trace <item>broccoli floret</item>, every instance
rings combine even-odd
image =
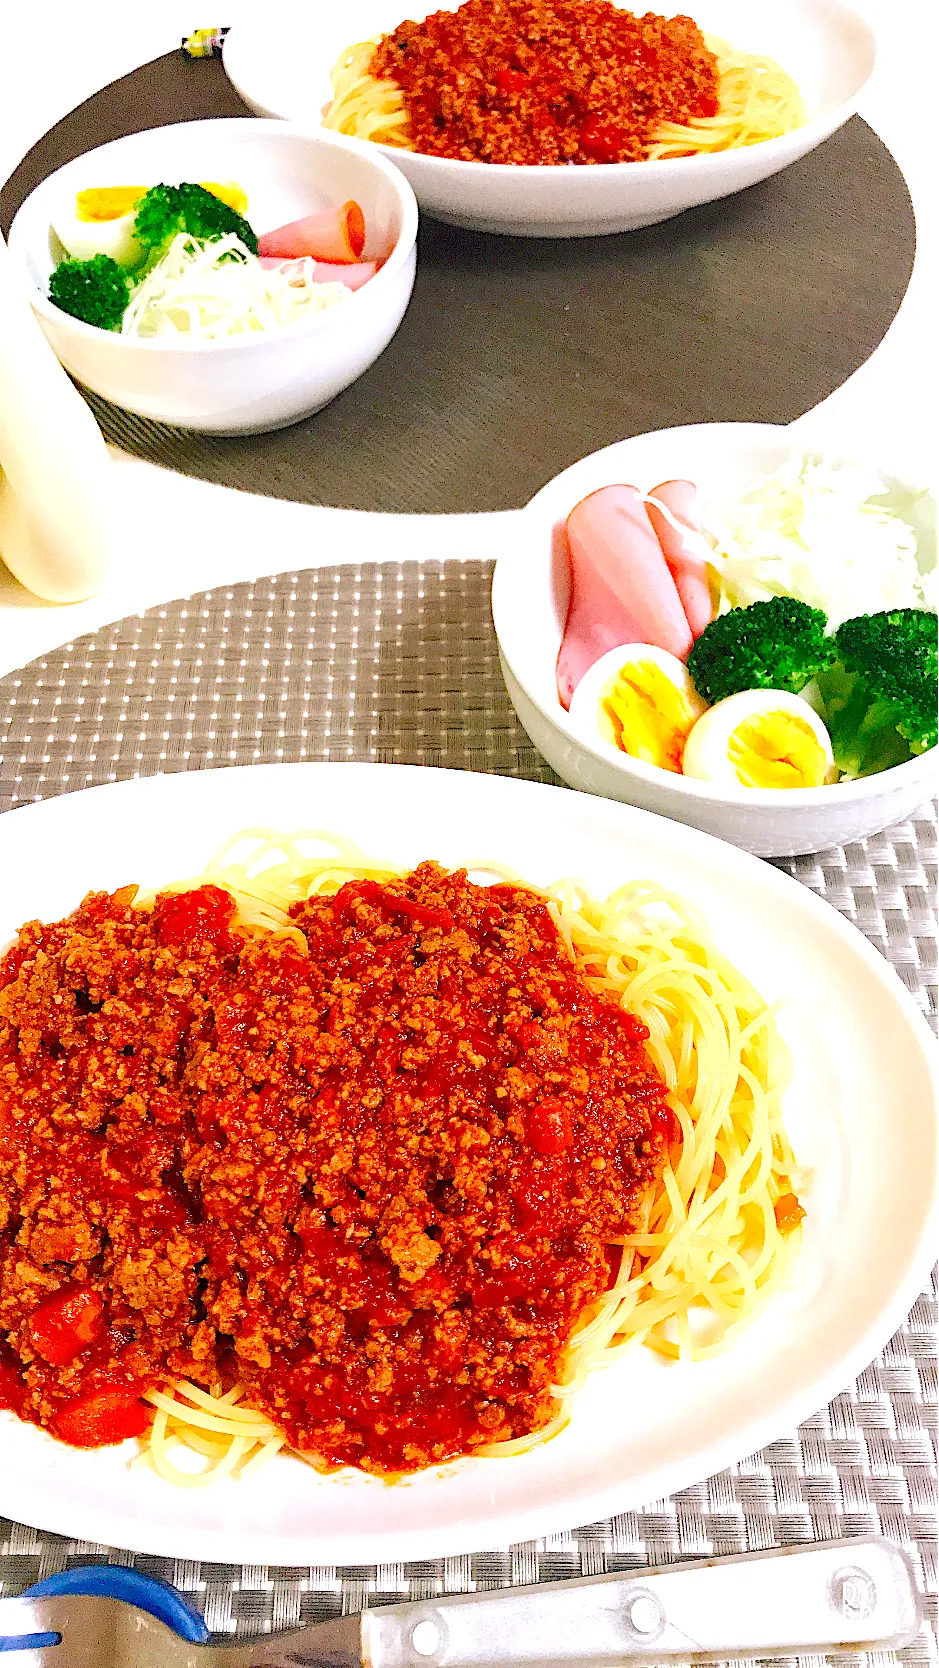
[[[767,688],[798,693],[832,661],[834,653],[833,641],[826,633],[827,621],[823,612],[791,597],[777,597],[721,614],[707,626],[695,642],[687,658],[687,666],[700,696],[713,704],[741,691]]]
[[[844,622],[834,637],[838,662],[819,677],[817,685],[825,720],[831,737],[835,762],[847,777],[865,776],[888,768],[937,745],[937,679],[939,675],[936,616],[924,610],[905,608],[856,617]]]
[[[186,233],[198,239],[211,241],[230,234],[236,235],[254,255],[259,251],[257,237],[248,222],[227,204],[200,185],[187,182],[176,186],[161,183],[148,190],[138,204],[134,225],[135,236],[150,252],[150,259],[161,254],[177,234]]]
[[[110,256],[99,253],[88,260],[64,260],[57,265],[50,278],[49,297],[57,307],[82,321],[106,330],[118,330],[129,299],[130,284],[127,274]]]

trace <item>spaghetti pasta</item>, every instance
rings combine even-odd
[[[701,1361],[727,1346],[786,1279],[799,1247],[801,1208],[794,1199],[796,1165],[781,1118],[790,1061],[770,1007],[713,944],[706,925],[685,901],[651,882],[631,881],[602,902],[569,877],[545,889],[549,910],[579,969],[596,992],[614,998],[648,1028],[647,1050],[667,1085],[674,1124],[666,1166],[649,1204],[643,1231],[619,1237],[610,1247],[616,1272],[606,1293],[581,1316],[553,1392],[558,1412],[537,1432],[474,1449],[481,1456],[502,1457],[527,1451],[551,1438],[569,1421],[571,1402],[589,1374],[643,1343],[663,1357]],[[288,835],[256,827],[237,834],[218,851],[197,884],[210,882],[235,894],[242,923],[295,934],[288,910],[308,898],[330,896],[351,879],[391,879],[399,872],[338,835],[313,829]],[[285,1440],[263,1414],[241,1405],[242,1387],[216,1396],[180,1381],[148,1397],[158,1411],[140,1459],[169,1481],[200,1487],[222,1475],[251,1472],[281,1449]],[[510,870],[485,861],[465,865],[472,875],[524,885]]]
[[[157,1411],[140,1454],[131,1463],[133,1467],[148,1467],[169,1483],[188,1488],[204,1487],[237,1470],[240,1476],[251,1475],[285,1446],[285,1439],[259,1411],[239,1406],[243,1392],[241,1385],[212,1396],[188,1381],[177,1381],[165,1391],[149,1391],[145,1397]],[[209,1463],[196,1470],[178,1463],[181,1451]]]
[[[742,51],[721,38],[704,34],[703,39],[716,64],[717,88],[716,108],[708,115],[689,115],[686,120],[660,120],[653,127],[639,155],[646,160],[659,160],[724,151],[761,143],[793,131],[807,119],[796,82],[771,57]],[[420,149],[412,134],[408,95],[402,86],[387,75],[372,74],[372,65],[384,37],[375,36],[347,47],[332,69],[333,98],[322,118],[324,127],[399,149]],[[578,162],[632,160],[595,147],[570,159]],[[484,110],[478,117],[479,131],[485,131],[487,118]],[[480,151],[477,160],[490,160]],[[444,81],[443,71],[436,69],[436,74]],[[450,154],[440,148],[434,154]]]
[[[773,58],[742,52],[721,38],[705,35],[705,39],[718,64],[718,113],[712,117],[691,118],[684,124],[662,122],[656,130],[648,150],[648,160],[661,160],[683,156],[711,154],[765,142],[783,136],[804,124],[806,117],[801,95],[795,82]]]
[[[347,47],[331,71],[333,98],[322,119],[322,126],[343,134],[403,149],[412,149],[405,97],[400,87],[393,81],[379,79],[370,75],[370,66],[380,40],[377,36]]]

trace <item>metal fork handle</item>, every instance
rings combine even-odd
[[[917,1637],[923,1610],[910,1563],[898,1547],[878,1537],[717,1560],[707,1559],[668,1568],[449,1599],[364,1613],[363,1660],[370,1668],[518,1668],[606,1668],[629,1661],[745,1656],[825,1650],[895,1649]]]
[[[730,1657],[903,1648],[920,1632],[923,1609],[910,1562],[900,1548],[879,1537],[867,1537],[620,1574],[393,1606],[321,1624],[287,1635],[224,1647],[186,1642],[141,1609],[106,1598],[35,1597],[0,1602],[0,1632],[61,1633],[62,1643],[2,1655],[3,1668],[311,1668],[507,1668],[609,1668],[626,1662],[713,1661]]]

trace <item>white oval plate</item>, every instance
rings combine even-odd
[[[509,864],[537,884],[574,872],[601,894],[633,876],[649,876],[685,895],[705,912],[721,946],[769,999],[783,998],[781,1022],[796,1059],[786,1116],[798,1156],[811,1171],[804,1250],[789,1288],[727,1354],[704,1364],[674,1367],[642,1351],[591,1379],[563,1435],[529,1454],[506,1460],[464,1460],[392,1486],[352,1471],[323,1478],[295,1459],[278,1457],[259,1476],[191,1493],[126,1468],[135,1444],[89,1452],[71,1450],[8,1414],[0,1414],[0,1513],[61,1534],[176,1557],[278,1565],[381,1563],[464,1552],[537,1536],[639,1506],[701,1479],[782,1435],[840,1391],[883,1347],[913,1304],[933,1252],[937,1165],[935,1048],[925,1023],[890,967],[842,917],[789,877],[717,840],[627,806],[526,781],[429,769],[349,763],[256,766],[163,776],[90,789],[6,814],[0,821],[0,863],[8,881],[0,913],[0,943],[29,917],[53,919],[73,909],[86,891],[135,881],[160,884],[193,874],[227,835],[260,819],[279,829],[328,826],[403,864],[434,856],[451,866],[489,856]]]
[[[689,158],[583,167],[490,164],[435,157],[385,146],[379,147],[407,175],[423,211],[455,224],[486,231],[541,237],[588,236],[620,232],[661,221],[692,207],[741,190],[779,171],[818,145],[851,115],[875,65],[875,39],[866,21],[839,0],[697,0],[689,9],[702,29],[734,43],[737,48],[771,56],[797,81],[805,104],[806,123],[792,132],[753,146]],[[313,6],[290,24],[288,50],[281,31],[271,29],[266,12],[258,7],[229,30],[222,56],[230,80],[250,108],[260,115],[285,117],[302,125],[318,124],[332,97],[330,72],[346,46],[394,30],[409,10],[404,0],[347,0],[339,7]],[[457,10],[458,0],[443,0],[443,10]],[[428,2],[416,10],[419,17],[436,7]]]

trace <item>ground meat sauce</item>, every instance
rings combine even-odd
[[[395,82],[405,94],[412,146],[420,152],[452,158],[507,164],[592,164],[642,160],[659,124],[713,116],[718,112],[718,65],[697,25],[688,16],[633,15],[607,0],[467,0],[454,12],[434,12],[422,22],[404,21],[378,45],[369,70],[374,77]]]
[[[27,925],[0,963],[0,1404],[72,1443],[90,1447],[144,1432],[151,1414],[140,1393],[177,1374],[208,1386],[245,1382],[248,1402],[271,1416],[297,1447],[326,1466],[349,1464],[384,1473],[408,1471],[541,1426],[553,1413],[550,1395],[575,1318],[609,1284],[608,1237],[627,1229],[660,1164],[669,1114],[637,1020],[587,988],[537,894],[508,884],[485,889],[429,863],[386,885],[363,879],[293,910],[310,952],[289,939],[238,928],[230,895],[210,884],[135,908],[135,888],[91,896],[64,922]]]

